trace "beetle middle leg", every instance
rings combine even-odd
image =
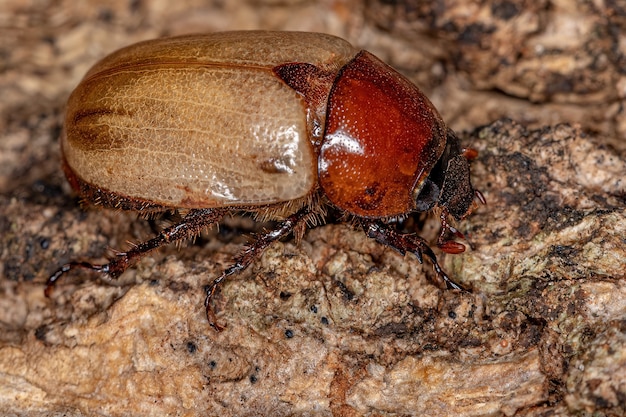
[[[195,209],[189,211],[180,222],[162,230],[156,237],[135,246],[128,251],[119,253],[116,258],[112,259],[109,263],[101,265],[95,265],[87,262],[75,261],[66,264],[49,277],[46,284],[45,295],[50,296],[53,288],[58,280],[66,273],[77,268],[89,269],[106,274],[114,279],[119,277],[126,269],[135,263],[142,257],[153,250],[170,243],[193,237],[201,233],[201,231],[209,226],[218,222],[228,211],[227,209]]]
[[[305,207],[282,221],[273,229],[257,237],[255,241],[244,249],[234,260],[234,263],[229,267],[217,278],[213,282],[208,288],[205,300],[206,315],[210,325],[217,331],[222,331],[225,327],[217,323],[217,319],[211,305],[211,300],[220,284],[228,277],[244,270],[272,243],[288,235],[305,222],[311,213],[309,209]]]
[[[432,263],[436,273],[446,284],[449,289],[465,290],[462,286],[453,281],[443,270],[438,263],[435,254],[424,239],[415,234],[400,233],[386,224],[374,221],[365,221],[361,223],[364,230],[368,237],[372,238],[381,243],[394,249],[404,256],[407,252],[414,253],[420,263],[423,263],[423,259],[422,254],[426,255]]]

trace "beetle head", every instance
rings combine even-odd
[[[475,192],[470,181],[470,174],[469,163],[460,146],[458,139],[452,130],[448,129],[446,146],[441,157],[430,173],[416,198],[417,211],[427,211],[436,207],[453,216],[456,220],[460,220],[467,215],[474,200]]]

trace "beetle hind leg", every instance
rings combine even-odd
[[[53,289],[59,279],[65,274],[71,270],[77,268],[89,269],[97,271],[101,271],[103,267],[102,265],[94,265],[90,263],[86,262],[78,261],[73,261],[63,265],[59,270],[58,270],[51,275],[46,282],[46,286],[44,290],[45,297],[50,297]]]
[[[211,301],[219,286],[225,279],[232,275],[240,272],[244,270],[272,243],[288,235],[292,232],[297,233],[299,227],[303,226],[312,214],[309,209],[305,207],[282,221],[273,229],[265,233],[260,235],[235,258],[233,264],[229,267],[217,278],[212,283],[207,289],[205,301],[206,314],[210,325],[217,331],[223,330],[224,326],[217,323],[217,319],[215,313],[211,307]]]
[[[432,264],[438,277],[444,281],[448,289],[462,290],[465,291],[465,288],[452,280],[441,267],[438,262],[436,256],[426,241],[418,235],[412,234],[400,233],[388,225],[378,222],[372,221],[363,223],[362,226],[368,237],[372,238],[380,243],[390,247],[403,255],[409,252],[415,255],[418,259],[420,263],[423,263],[423,255],[427,256]]]
[[[170,243],[179,241],[193,237],[199,234],[202,230],[211,225],[216,223],[227,213],[227,209],[195,209],[188,212],[179,223],[164,229],[155,237],[151,239],[134,246],[129,251],[118,253],[116,257],[106,264],[98,265],[80,261],[75,261],[65,264],[48,278],[44,292],[46,296],[50,296],[53,288],[61,277],[72,270],[77,268],[88,269],[105,274],[114,279],[119,277],[125,270],[151,251]]]

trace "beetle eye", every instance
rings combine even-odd
[[[434,207],[438,200],[440,192],[439,186],[428,177],[425,181],[423,186],[416,198],[416,210],[422,212],[428,211]]]

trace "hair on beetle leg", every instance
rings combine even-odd
[[[46,287],[45,294],[50,295],[53,287],[61,277],[63,275],[73,269],[77,268],[90,269],[107,275],[113,279],[117,278],[129,267],[134,264],[142,257],[148,253],[164,245],[186,239],[197,234],[205,228],[219,221],[228,211],[224,209],[200,209],[189,211],[181,222],[164,229],[155,237],[146,241],[134,245],[128,250],[121,252],[107,263],[102,265],[96,265],[86,262],[71,262],[64,265],[49,277],[46,283]]]

